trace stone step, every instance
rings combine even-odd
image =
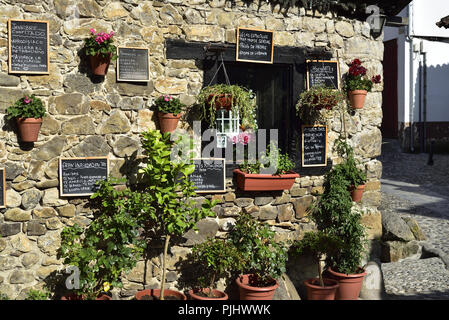
[[[385,299],[389,299],[394,300],[399,299],[403,300],[416,299],[422,300],[449,299],[449,273],[444,262],[438,256],[426,259],[413,259],[381,264],[381,267],[385,291]]]

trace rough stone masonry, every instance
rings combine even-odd
[[[354,58],[361,59],[371,75],[382,74],[383,44],[381,38],[373,40],[366,22],[292,8],[284,15],[267,3],[248,5],[239,0],[233,8],[224,0],[115,1],[111,0],[44,0],[39,2],[27,0],[0,0],[0,126],[0,166],[6,168],[7,208],[0,210],[0,292],[12,299],[24,297],[27,289],[41,287],[50,273],[65,268],[56,257],[62,228],[76,223],[87,227],[93,216],[86,207],[87,198],[59,197],[58,158],[66,157],[109,156],[112,176],[121,177],[132,171],[124,159],[135,152],[141,154],[139,135],[143,130],[158,128],[157,119],[149,108],[158,96],[165,94],[177,95],[187,106],[192,104],[203,85],[203,72],[194,60],[170,60],[165,57],[165,39],[172,39],[235,44],[237,26],[273,30],[275,46],[319,47],[331,50],[334,59],[340,58],[341,74],[347,72],[347,64]],[[272,226],[279,239],[294,239],[315,228],[307,216],[307,208],[313,199],[312,193],[322,191],[323,176],[300,176],[291,190],[278,194],[269,193],[259,194],[243,193],[235,189],[229,178],[226,194],[206,195],[198,198],[214,198],[222,201],[216,208],[216,217],[198,222],[199,232],[187,232],[185,244],[173,247],[169,261],[168,287],[182,289],[178,280],[180,273],[175,263],[190,251],[190,246],[210,236],[224,236],[241,212],[247,212]],[[368,175],[366,189],[360,209],[364,211],[364,219],[371,240],[381,237],[380,190],[381,162],[375,159],[381,152],[381,85],[376,85],[369,95],[364,108],[346,117],[346,127],[352,144]],[[89,28],[105,31],[114,30],[116,45],[149,48],[151,55],[150,63],[151,81],[144,85],[116,81],[115,67],[111,66],[103,82],[93,82],[88,74],[87,65],[82,53],[83,41],[89,34]],[[50,36],[50,75],[8,75],[8,39],[7,20],[12,19],[49,20]],[[48,111],[35,146],[27,149],[19,145],[16,133],[4,117],[6,108],[25,94],[34,94],[45,102]],[[157,287],[160,280],[160,258],[157,254],[148,264],[143,261],[123,280],[124,287],[114,293],[128,298],[144,287]],[[328,155],[342,127],[340,117],[336,115],[328,132]],[[289,275],[299,287],[302,279],[314,273],[305,267]],[[336,155],[330,157],[338,164]],[[188,127],[186,121],[179,126]]]

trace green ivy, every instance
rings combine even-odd
[[[43,104],[42,100],[38,98],[34,95],[30,96],[30,97],[26,96],[16,101],[15,104],[7,108],[7,119],[18,118],[41,118],[45,116],[46,112],[45,106]]]

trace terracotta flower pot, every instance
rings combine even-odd
[[[339,286],[338,280],[324,278],[323,281],[325,286],[323,288],[319,282],[319,278],[313,278],[311,279],[307,279],[304,283],[306,287],[307,291],[307,300],[334,300],[335,298],[336,292]]]
[[[107,57],[103,57],[102,55],[98,54],[95,56],[89,56],[91,69],[93,74],[96,75],[101,76],[105,76],[107,73],[112,57],[112,53]]]
[[[299,178],[299,174],[292,172],[285,174],[280,175],[262,174],[251,174],[245,173],[239,169],[235,169],[234,174],[236,178],[236,181],[238,188],[244,191],[269,191],[288,190],[292,187],[294,183],[296,178]]]
[[[215,99],[214,104],[217,110],[222,109],[230,110],[232,107],[232,102],[233,98],[232,95],[228,94],[220,94],[215,97]],[[213,100],[214,96],[214,94],[210,94],[207,100],[208,100],[208,103],[211,104]]]
[[[214,289],[212,289],[212,293],[214,297],[209,297],[199,294],[200,293],[205,293],[205,294],[210,292],[210,288],[200,288],[202,289],[189,290],[188,293],[192,299],[197,300],[228,300],[228,295],[224,292]]]
[[[146,300],[145,297],[146,296],[154,297],[159,300],[160,296],[160,289],[146,289],[140,291],[136,293],[136,299],[139,300]],[[187,298],[183,293],[178,291],[165,289],[164,292],[164,298],[167,300],[187,300]]]
[[[326,271],[328,271],[329,276],[339,282],[339,286],[336,293],[336,300],[357,300],[359,296],[364,278],[367,273],[364,270],[362,273],[352,274],[345,274],[337,272],[330,268]]]
[[[249,285],[250,281],[251,275],[240,275],[236,280],[237,285],[239,289],[240,295],[240,300],[272,300],[275,292],[279,285],[277,281],[273,279],[274,284],[270,286],[266,287],[258,287]]]
[[[77,295],[73,293],[61,297],[61,300],[84,300],[86,299],[82,296]],[[101,294],[94,300],[112,300],[112,297],[109,296],[105,294]]]
[[[174,131],[177,127],[178,122],[181,116],[181,113],[175,116],[173,113],[166,113],[158,112],[158,116],[160,127],[160,129],[162,133],[170,132],[170,133]]]
[[[350,91],[348,92],[349,98],[351,105],[354,109],[362,109],[364,105],[366,94],[367,96],[367,91],[365,90],[353,90],[355,91]]]
[[[363,194],[363,193],[365,189],[365,184],[361,185],[360,185],[356,188],[353,186],[350,187],[351,194],[352,200],[352,201],[357,202],[357,203],[361,201]]]
[[[17,118],[16,121],[21,140],[21,141],[26,142],[35,142],[39,139],[38,138],[39,131],[43,121],[42,118]]]

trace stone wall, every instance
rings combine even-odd
[[[41,286],[48,275],[64,267],[55,256],[60,243],[60,233],[63,228],[74,224],[89,225],[93,215],[86,208],[87,198],[59,197],[58,157],[109,156],[112,176],[123,176],[132,169],[127,167],[126,157],[137,151],[141,154],[139,132],[159,127],[150,107],[160,94],[174,94],[187,104],[192,104],[203,85],[203,72],[193,60],[166,60],[164,39],[235,43],[235,29],[239,26],[275,30],[275,46],[321,47],[330,50],[335,58],[339,57],[342,73],[347,72],[347,64],[354,58],[361,59],[371,75],[382,73],[383,42],[371,38],[368,23],[309,12],[293,7],[285,16],[267,4],[246,6],[238,0],[235,8],[223,0],[114,1],[110,0],[46,0],[42,1],[18,0],[0,0],[0,126],[0,166],[6,168],[7,192],[7,208],[0,210],[0,292],[12,298],[23,298],[27,288]],[[168,287],[182,289],[176,262],[190,250],[189,246],[211,236],[223,236],[241,212],[249,212],[256,218],[269,224],[276,230],[279,239],[296,239],[313,228],[305,210],[313,199],[312,192],[322,191],[323,176],[301,176],[290,191],[257,194],[243,193],[235,189],[230,179],[227,183],[227,193],[203,196],[221,199],[221,204],[216,209],[217,217],[203,220],[198,224],[199,232],[187,232],[185,244],[172,248],[169,264]],[[381,221],[379,213],[381,164],[376,158],[381,152],[381,84],[368,94],[364,109],[346,115],[346,126],[357,155],[367,170],[368,180],[362,203],[358,206],[365,212],[364,221],[371,239],[381,237]],[[100,81],[90,76],[82,51],[83,39],[88,36],[90,28],[106,31],[115,30],[115,44],[150,48],[151,81],[147,85],[118,82],[112,65],[105,79]],[[8,75],[8,45],[7,22],[9,18],[19,19],[48,20],[50,24],[50,75]],[[5,109],[25,93],[33,93],[45,102],[48,112],[40,132],[39,141],[30,146],[19,144],[15,128],[4,119]],[[158,287],[160,278],[160,256],[156,253],[148,263],[141,261],[125,280],[123,289],[114,293],[129,298],[147,282],[147,287]],[[329,155],[341,129],[341,118],[336,115],[328,134]],[[296,283],[300,283],[301,275],[295,275]],[[339,161],[333,154],[334,164]],[[80,14],[73,14],[75,7]]]

